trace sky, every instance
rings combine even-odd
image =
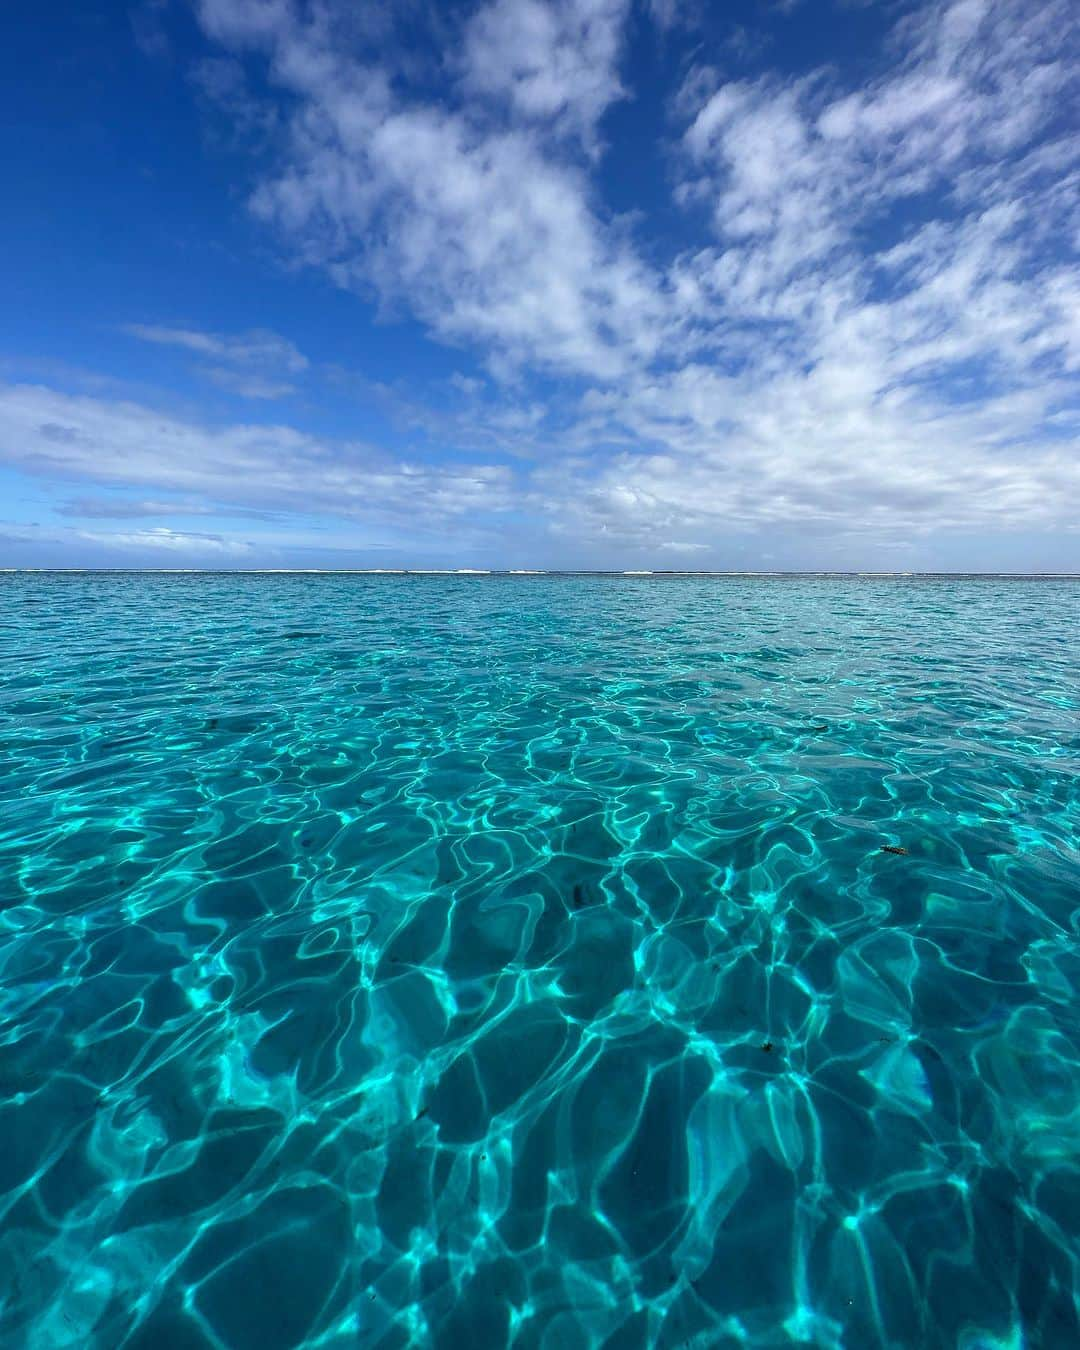
[[[843,0],[507,0],[435,5],[427,0],[143,0],[127,4],[16,0],[0,16],[0,158],[6,179],[0,222],[0,566],[259,568],[407,567],[685,569],[1080,570],[1080,270],[1080,20],[1072,0],[963,0],[931,4]]]

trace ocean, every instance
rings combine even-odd
[[[0,1346],[274,1350],[278,1347],[593,1350],[790,1346],[1050,1350],[1080,1341],[1080,581],[1050,577],[8,573],[0,577]]]

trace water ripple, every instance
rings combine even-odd
[[[0,1121],[0,1341],[16,1347],[236,1347],[581,1347],[1072,1347],[1080,1342],[1080,666],[1080,584],[1066,581],[6,574],[0,585]]]

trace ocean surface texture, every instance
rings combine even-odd
[[[1080,582],[1055,580],[513,576],[5,574],[0,585],[0,1345],[38,1350],[275,1350],[279,1347],[596,1350],[813,1346],[1041,1350],[1080,1345]]]

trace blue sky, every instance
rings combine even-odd
[[[0,141],[7,180],[0,232],[0,566],[1080,569],[1080,491],[1076,399],[1080,351],[1078,53],[1074,6],[1058,0],[959,0],[955,3],[677,3],[666,0],[493,0],[479,5],[281,0],[157,0],[95,6],[61,1],[5,8],[0,46]]]

